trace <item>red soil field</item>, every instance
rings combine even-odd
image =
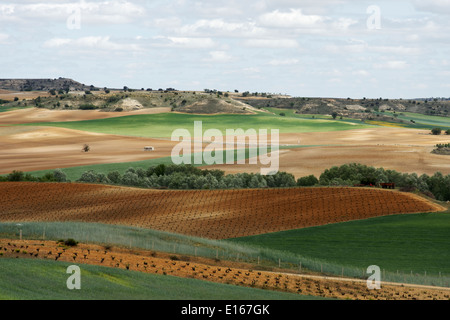
[[[83,268],[83,264],[97,265],[149,273],[188,278],[192,278],[207,281],[308,295],[342,299],[371,300],[450,300],[450,289],[403,284],[382,283],[380,290],[369,290],[364,280],[328,277],[306,274],[299,274],[285,273],[283,269],[259,270],[257,266],[228,261],[223,261],[143,250],[129,249],[114,247],[106,247],[90,244],[79,244],[75,247],[68,247],[52,241],[0,239],[0,258],[8,258],[56,260],[74,263]]]
[[[126,225],[165,231],[213,239],[225,239],[307,227],[387,215],[426,212],[444,211],[444,208],[415,195],[396,191],[370,188],[302,188],[223,190],[154,190],[89,184],[59,183],[3,182],[0,186],[0,222],[53,221],[72,221]]]

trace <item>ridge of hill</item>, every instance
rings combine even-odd
[[[92,85],[88,86],[86,85],[71,79],[61,77],[56,79],[0,79],[0,89],[8,90],[13,91],[48,91],[52,90],[75,91],[92,90],[96,88]]]
[[[25,107],[32,107],[55,110],[95,110],[109,112],[125,112],[141,110],[151,108],[167,108],[171,111],[175,112],[197,114],[218,114],[222,113],[233,114],[252,114],[258,110],[245,103],[226,96],[209,93],[190,91],[165,91],[119,90],[96,90],[74,91],[72,89],[68,92],[54,92],[51,94],[43,91],[43,95],[21,101],[20,97],[13,101],[14,93],[8,93],[9,100],[0,101],[0,106],[6,108],[4,110]],[[34,96],[39,95],[40,92],[33,92]]]
[[[440,98],[420,99],[379,99],[323,98],[293,97],[284,98],[235,97],[236,100],[242,101],[258,109],[265,108],[271,108],[288,109],[292,110],[297,114],[313,114],[334,115],[339,118],[340,117],[352,118],[364,120],[376,120],[383,121],[402,122],[396,116],[396,114],[407,113],[416,113],[428,115],[448,117],[450,112],[450,100]]]

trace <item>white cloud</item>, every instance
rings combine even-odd
[[[88,37],[84,37],[76,39],[60,38],[54,38],[49,40],[44,43],[43,47],[48,48],[78,49],[95,49],[115,51],[119,51],[126,50],[128,51],[139,50],[139,46],[132,44],[122,44],[116,43],[111,41],[109,36],[102,37],[100,36],[92,36]]]
[[[293,39],[248,39],[243,42],[244,47],[257,48],[277,48],[282,49],[291,48],[295,48],[299,47],[299,45],[297,41]]]
[[[352,40],[351,39],[350,44],[332,44],[325,46],[325,50],[331,53],[343,53],[341,54],[350,53],[378,53],[382,54],[403,55],[417,55],[423,52],[423,48],[413,47],[409,47],[394,45],[390,46],[382,45],[370,45],[364,41]]]
[[[154,38],[157,42],[155,46],[165,47],[180,48],[190,48],[194,49],[209,48],[215,47],[216,43],[210,38],[203,38],[181,37],[168,37],[158,36]]]
[[[8,42],[9,36],[8,34],[0,33],[0,45],[2,44],[6,44]]]
[[[19,21],[38,21],[41,23],[51,23],[59,21],[66,21],[69,17],[75,13],[79,13],[82,21],[94,24],[101,24],[105,23],[114,24],[127,23],[136,21],[136,18],[143,16],[146,12],[145,8],[135,4],[131,1],[119,0],[114,0],[95,2],[82,0],[68,3],[59,1],[52,2],[26,3],[22,3],[6,4],[0,5],[0,16],[9,15],[12,20]]]
[[[326,20],[326,18],[321,16],[315,15],[307,15],[303,14],[301,9],[290,9],[290,12],[281,12],[278,10],[268,13],[261,15],[258,20],[261,25],[266,27],[289,28],[296,28],[315,27]]]
[[[342,30],[346,30],[350,28],[353,25],[357,24],[358,22],[357,20],[349,18],[339,18],[338,20],[332,23],[333,28],[341,29]]]
[[[450,14],[450,2],[447,0],[429,0],[425,1],[421,0],[413,0],[413,2],[417,10],[432,12],[438,14]]]
[[[357,71],[353,71],[352,74],[353,75],[366,77],[370,75],[370,73],[368,71],[364,70],[355,70]]]
[[[298,64],[299,62],[299,60],[294,58],[290,59],[276,59],[269,61],[269,64],[275,66],[293,65]]]
[[[405,61],[400,60],[396,60],[394,61],[389,61],[381,63],[374,64],[375,69],[376,68],[383,69],[404,69],[408,67],[409,66],[407,62]]]
[[[232,60],[234,60],[234,58],[226,52],[224,51],[213,51],[209,52],[209,58],[205,58],[204,61],[211,62],[216,62],[221,63],[228,62]]]
[[[220,37],[250,37],[261,36],[265,34],[265,31],[261,28],[257,27],[255,23],[250,21],[242,22],[227,22],[222,19],[203,19],[199,20],[192,24],[188,24],[176,29],[177,33],[188,36],[199,36],[204,35]]]

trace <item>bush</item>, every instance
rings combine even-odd
[[[72,246],[77,246],[78,242],[71,238],[70,238],[66,240],[65,239],[64,244],[67,246],[74,247]]]
[[[121,174],[116,170],[117,171],[113,171],[109,173],[108,173],[107,177],[111,182],[115,184],[119,184],[121,181]]]
[[[82,110],[93,110],[98,109],[98,107],[92,104],[83,104],[79,106],[79,109]]]
[[[298,179],[297,182],[297,186],[313,186],[319,183],[319,180],[313,175],[308,175],[310,176],[303,177]]]
[[[22,171],[17,171],[15,170],[7,176],[7,180],[13,182],[24,181],[25,175]]]
[[[45,175],[37,179],[37,181],[42,182],[56,182],[56,180],[53,173],[46,173]],[[28,180],[27,180],[25,181],[30,181]]]
[[[94,183],[106,183],[104,184],[111,183],[111,182],[105,174],[101,173],[96,173],[95,171],[91,170],[84,172],[80,178],[77,182]]]
[[[119,102],[122,98],[119,96],[116,95],[108,97],[107,101],[106,99],[107,103],[113,104]]]
[[[440,135],[442,133],[442,129],[440,128],[433,128],[431,131],[432,134],[435,135]]]
[[[56,182],[67,182],[67,177],[65,173],[60,169],[56,169],[53,173],[53,176]]]

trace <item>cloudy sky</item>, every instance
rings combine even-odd
[[[172,87],[182,90],[216,89],[226,91],[236,90],[255,92],[285,93],[293,96],[359,98],[379,98],[450,97],[450,0],[393,0],[389,1],[341,0],[224,0],[163,0],[84,0],[80,1],[62,0],[1,0],[0,5],[0,78],[46,78],[69,77],[88,85],[115,87],[148,88],[154,89]]]

